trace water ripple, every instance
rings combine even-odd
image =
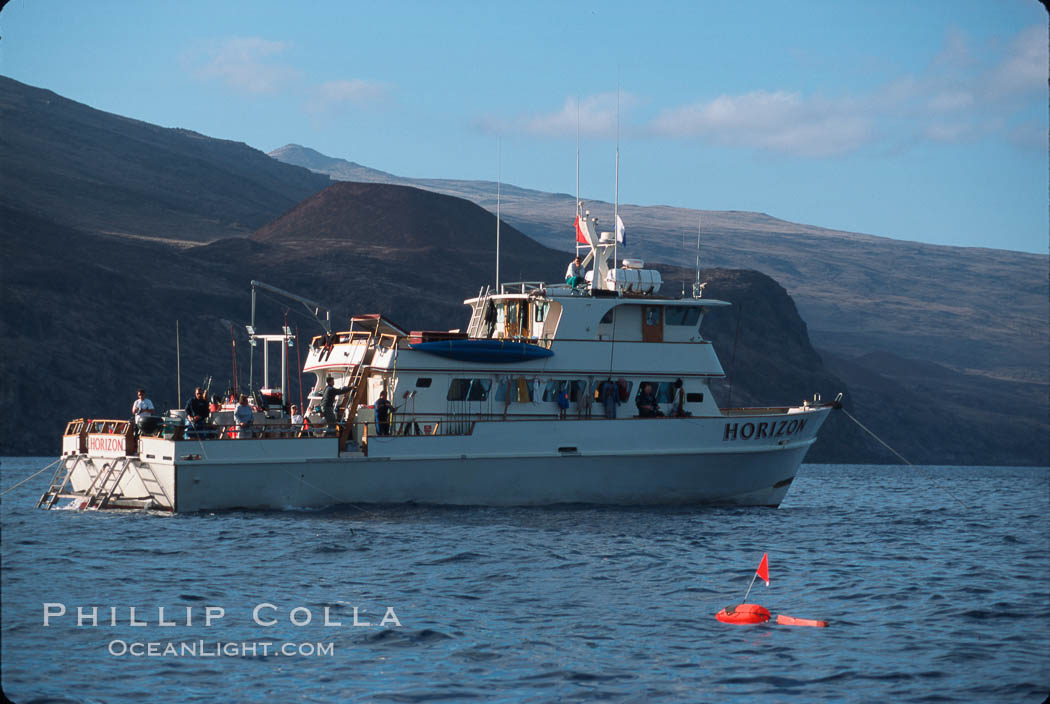
[[[1050,689],[1050,556],[1046,541],[1050,471],[1024,468],[924,468],[921,482],[910,467],[805,466],[782,509],[553,507],[549,508],[466,508],[423,506],[332,507],[320,510],[164,515],[38,511],[33,507],[41,489],[5,497],[2,507],[2,645],[5,694],[18,702],[149,702],[163,691],[184,702],[241,701],[662,701],[905,702],[1041,700]],[[187,658],[113,656],[106,649],[112,641],[269,642],[272,648],[331,646],[331,655],[274,652]],[[755,583],[748,598],[773,612],[832,621],[827,629],[722,625],[713,614],[743,599],[761,554],[768,552],[771,584]],[[4,460],[0,480],[7,487],[48,462]],[[157,606],[179,614],[192,610],[193,626],[159,627]],[[99,608],[99,626],[77,626],[77,607]],[[43,604],[62,603],[67,612],[44,629]],[[150,614],[146,628],[128,625],[128,605]],[[216,624],[204,626],[206,608],[224,609]],[[970,508],[965,509],[929,482],[947,487]],[[109,607],[121,609],[116,625],[109,623]]]

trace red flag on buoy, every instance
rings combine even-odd
[[[762,578],[768,587],[770,583],[768,571],[768,564],[767,553],[764,553],[759,566],[756,571],[757,577]]]

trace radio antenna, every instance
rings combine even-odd
[[[699,265],[700,259],[701,233],[702,219],[702,215],[698,214],[698,227],[696,251],[695,273],[696,277],[693,286],[693,298],[700,298],[702,295],[702,286],[700,282],[700,269]]]
[[[580,99],[577,95],[577,120],[576,149],[576,214],[577,222],[581,215],[580,186]],[[580,245],[579,238],[574,235],[574,239],[576,251],[577,258],[580,253]]]
[[[499,294],[500,286],[500,218],[501,212],[500,208],[501,204],[501,139],[497,138],[497,202],[496,225],[496,281],[495,290]]]
[[[619,172],[619,152],[620,130],[620,85],[618,76],[617,93],[617,123],[616,140],[615,163],[614,215],[613,224],[614,235],[613,242],[614,257],[613,258],[613,268],[617,268],[617,247],[619,238],[620,224],[620,219],[618,215],[618,194]]]

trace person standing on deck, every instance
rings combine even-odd
[[[378,435],[385,436],[390,434],[390,430],[391,416],[393,412],[393,407],[391,403],[387,398],[385,391],[381,391],[379,397],[376,401],[374,407],[377,431]]]
[[[326,385],[322,391],[321,401],[322,413],[328,427],[328,431],[334,431],[336,426],[337,421],[334,409],[336,396],[344,394],[350,391],[350,387],[336,388],[334,385],[334,378],[331,376],[326,376]]]
[[[237,439],[243,439],[252,437],[252,427],[254,419],[254,415],[252,407],[248,403],[248,395],[242,394],[239,399],[239,403],[236,408],[234,414],[237,427]]]
[[[147,398],[145,390],[141,388],[137,390],[137,398],[133,405],[132,410],[135,420],[136,428],[141,432],[143,425],[148,421],[146,420],[154,415],[155,407],[151,400]]]

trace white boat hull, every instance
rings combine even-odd
[[[477,422],[469,435],[372,437],[367,452],[337,452],[335,438],[178,441],[144,438],[138,461],[149,465],[172,499],[174,511],[310,508],[344,504],[386,504],[411,503],[455,505],[528,506],[574,503],[617,505],[720,505],[777,506],[783,500],[805,455],[830,409],[824,407],[797,413],[677,419],[563,420]],[[127,497],[141,496],[144,489],[131,472],[121,488]],[[88,470],[74,471],[72,488],[83,492],[92,481]]]

